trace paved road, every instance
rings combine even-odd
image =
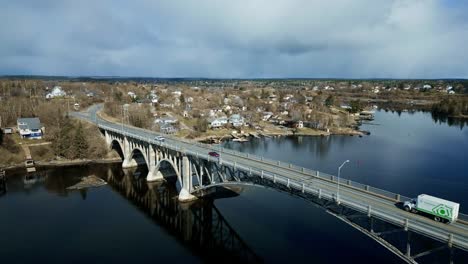
[[[395,202],[388,198],[346,186],[347,185],[340,185],[340,192],[339,196],[342,204],[357,208],[366,208],[370,205],[373,215],[389,222],[402,224],[407,221],[409,229],[441,241],[449,241],[452,235],[453,245],[468,251],[468,226],[462,222],[457,222],[450,224],[439,223],[423,216],[406,212],[395,206]],[[243,153],[233,152],[221,152],[221,162],[231,164],[235,164],[238,168],[260,172],[262,169],[266,175],[276,175],[279,181],[282,179],[290,179],[292,183],[303,183],[313,189],[321,189],[325,197],[327,195],[336,194],[337,188],[336,182],[332,182],[308,175],[299,171],[270,163],[247,157]],[[98,117],[96,113],[102,106],[91,106],[86,113],[78,112],[71,113],[71,115],[104,126],[127,133],[131,136],[146,138],[150,141],[159,133],[128,126],[123,126],[120,124],[109,122]],[[193,155],[209,158],[207,153],[214,150],[218,151],[220,150],[209,145],[195,143],[174,138],[170,138],[166,137],[164,144],[171,148],[181,150]]]

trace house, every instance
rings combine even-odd
[[[210,128],[217,128],[222,127],[228,123],[228,119],[226,117],[223,117],[219,118],[212,118],[208,119],[209,124]]]
[[[182,94],[182,92],[178,90],[177,91],[173,91],[172,94],[174,97],[180,97]]]
[[[425,84],[423,87],[423,89],[432,89],[432,86],[428,84]]]
[[[12,134],[13,132],[13,128],[9,127],[6,127],[2,129],[3,134]]]
[[[160,127],[160,132],[166,134],[174,134],[178,132],[178,129],[174,126],[170,124],[162,124]]]
[[[455,94],[455,91],[451,90],[450,91],[449,89],[448,94]]]
[[[298,129],[304,128],[304,126],[303,121],[297,121],[294,125],[295,128],[300,128]]]
[[[139,99],[136,101],[138,105],[146,104],[151,105],[152,105],[152,101],[150,99],[146,98],[142,99]]]
[[[22,138],[37,139],[41,139],[42,137],[44,128],[41,123],[39,119],[40,118],[18,118],[17,121],[17,129],[19,133]]]
[[[229,119],[229,123],[230,123],[235,127],[241,126],[244,125],[244,119],[241,115],[237,114],[232,114],[234,115],[231,115]]]
[[[341,105],[340,108],[347,110],[353,109],[352,108],[352,107],[348,105]]]
[[[60,86],[54,86],[54,87],[50,93],[46,94],[46,99],[51,99],[57,97],[62,97],[66,96],[66,94],[62,89]]]
[[[154,123],[159,123],[161,126],[167,124],[175,124],[179,121],[175,118],[171,117],[163,117],[155,119]]]
[[[264,112],[262,118],[263,121],[266,121],[270,119],[273,115],[273,113],[271,112]]]
[[[130,96],[133,100],[134,99],[136,98],[136,94],[133,92],[131,91],[127,93],[129,97]]]
[[[92,92],[90,92],[85,95],[88,97],[94,97],[94,93]]]

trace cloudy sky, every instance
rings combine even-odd
[[[407,78],[468,78],[468,1],[445,0],[161,0],[0,0],[0,75],[11,74],[117,76],[233,78],[277,77]]]

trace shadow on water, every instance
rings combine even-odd
[[[228,263],[263,263],[262,259],[248,246],[223,216],[213,203],[214,199],[236,196],[238,194],[229,191],[221,192],[216,196],[190,203],[178,203],[178,189],[176,177],[171,177],[171,171],[166,172],[168,176],[165,181],[150,183],[146,181],[147,170],[145,166],[132,169],[122,170],[120,164],[116,165],[94,166],[83,166],[48,169],[39,169],[37,173],[24,175],[21,171],[9,172],[8,183],[8,193],[4,196],[22,194],[31,195],[37,192],[45,192],[64,198],[71,196],[74,192],[78,192],[83,200],[87,199],[88,193],[93,189],[69,190],[67,188],[79,182],[82,177],[94,175],[104,179],[110,188],[128,201],[136,209],[141,212],[156,225],[160,227],[181,245],[190,251],[193,256],[197,256],[205,262],[221,261]]]
[[[142,175],[146,175],[144,168],[131,169],[122,171],[118,168],[109,169],[105,179],[113,189],[128,200],[156,224],[162,227],[175,238],[196,255],[200,256],[205,261],[218,261],[238,263],[259,263],[263,262],[249,247],[229,224],[213,203],[213,199],[205,199],[188,204],[182,204],[178,202],[178,191],[173,181],[167,181],[148,183]],[[231,197],[235,195],[226,191],[221,197]]]

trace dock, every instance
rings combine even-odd
[[[36,172],[36,170],[35,166],[34,161],[32,158],[29,147],[28,145],[22,145],[22,148],[25,154],[25,166],[28,173],[32,172]]]

